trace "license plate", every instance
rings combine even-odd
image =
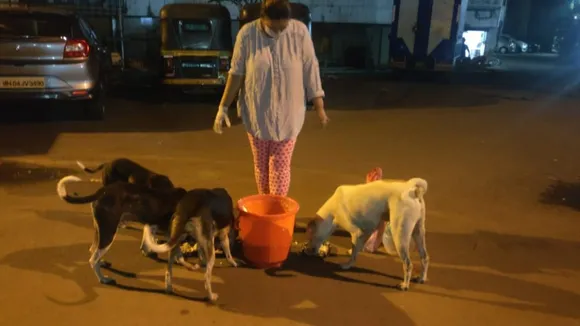
[[[28,77],[2,77],[0,80],[0,88],[5,89],[34,89],[45,88],[45,79],[41,77],[40,78]]]

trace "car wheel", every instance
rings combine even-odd
[[[105,87],[104,82],[100,81],[94,94],[94,98],[86,102],[84,108],[84,118],[88,120],[103,120],[105,113]]]
[[[505,54],[509,51],[508,50],[506,47],[502,47],[499,49],[499,53],[504,54]]]

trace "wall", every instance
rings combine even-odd
[[[385,24],[390,24],[392,21],[392,16],[393,0],[295,0],[295,2],[302,3],[309,6],[312,14],[313,22],[344,23]],[[152,13],[157,16],[162,6],[168,3],[208,3],[205,0],[126,0],[128,10],[127,15],[142,16]],[[239,14],[239,8],[226,2],[225,5],[230,11],[232,19],[237,19]]]
[[[469,4],[467,8],[466,17],[465,30],[482,30],[487,31],[487,37],[486,41],[485,54],[495,51],[500,33],[501,34],[503,27],[507,9],[506,0],[469,0]]]
[[[553,39],[562,23],[566,22],[566,17],[570,17],[571,13],[569,4],[565,1],[555,1],[533,0],[531,5],[530,18],[528,28],[528,33],[529,41],[540,44],[542,51],[550,52],[552,47]]]
[[[531,10],[531,0],[510,0],[506,15],[504,28],[504,32],[516,38],[526,40],[528,39],[528,26],[530,18]]]
[[[506,12],[506,7],[504,4],[504,0],[469,0],[469,4],[467,8],[466,17],[465,29],[473,30],[477,30],[479,29],[484,30],[492,28],[499,28],[501,23],[504,19]]]

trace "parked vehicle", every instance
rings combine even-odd
[[[528,51],[526,52],[533,53],[537,53],[541,51],[541,47],[540,44],[536,43],[530,43],[532,44],[528,44]]]
[[[69,101],[76,101],[82,109],[85,117],[91,119],[103,119],[105,110],[105,96],[107,85],[107,74],[111,67],[111,57],[105,46],[101,44],[93,29],[80,15],[63,10],[52,10],[28,7],[0,7],[0,99],[19,100],[27,99]]]
[[[517,50],[517,46],[513,39],[507,36],[503,35],[501,35],[498,40],[496,51],[502,54],[511,53],[515,53]]]
[[[515,53],[516,52],[520,52],[524,53],[528,52],[529,48],[529,44],[526,42],[513,37],[507,34],[500,35],[508,38],[515,43],[516,47]]]
[[[229,10],[224,6],[213,4],[195,4],[180,3],[164,5],[160,11],[161,43],[162,74],[161,81],[167,87],[180,90],[191,88],[207,87],[221,90],[225,85],[232,55],[232,45],[231,20]]]
[[[553,37],[553,40],[551,48],[551,52],[554,53],[558,53],[560,48],[560,44],[563,38],[564,37],[560,36],[557,35]]]
[[[458,71],[473,71],[482,70],[484,71],[489,68],[495,68],[501,66],[501,60],[496,57],[488,57],[484,55],[472,58],[466,57],[456,59],[456,64],[455,69]]]

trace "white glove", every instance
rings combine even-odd
[[[228,115],[228,107],[222,106],[220,106],[216,115],[213,128],[214,132],[218,134],[222,134],[222,128],[224,121],[227,127],[231,127],[231,124]]]

